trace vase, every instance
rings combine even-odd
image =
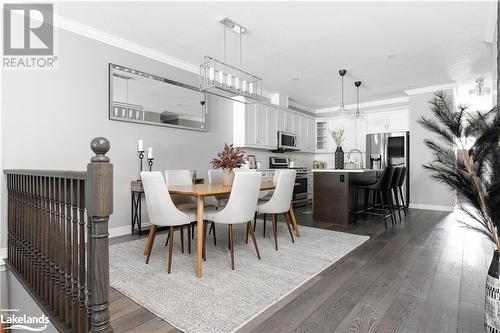
[[[335,169],[344,169],[344,153],[341,146],[338,146],[334,154],[335,158]]]
[[[225,169],[223,175],[223,185],[232,185],[234,178],[234,170],[229,170]]]
[[[498,250],[495,250],[488,272],[486,281],[485,300],[485,321],[484,325],[485,329],[485,332],[500,332],[500,288],[499,271],[500,267],[499,262],[500,256]]]

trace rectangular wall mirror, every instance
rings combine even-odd
[[[199,91],[198,87],[191,86],[155,75],[113,64],[109,64],[109,119],[115,120],[195,130],[206,131],[206,94]]]

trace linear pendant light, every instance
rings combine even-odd
[[[228,18],[225,18],[219,22],[224,25],[224,60],[221,61],[209,56],[205,56],[203,62],[200,66],[200,90],[211,94],[241,102],[248,104],[263,101],[262,88],[262,79],[241,69],[242,61],[242,35],[248,30]],[[228,28],[235,33],[239,35],[239,67],[230,65],[226,62],[227,44],[227,32]]]

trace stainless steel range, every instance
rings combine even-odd
[[[292,199],[292,203],[293,207],[299,207],[308,205],[308,174],[310,173],[310,169],[305,167],[289,167],[289,159],[286,157],[279,157],[271,156],[269,159],[269,169],[293,169],[297,171],[296,177],[296,181],[297,185],[295,185],[293,194]]]

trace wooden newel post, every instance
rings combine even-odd
[[[91,256],[90,279],[90,306],[91,310],[90,323],[90,332],[114,332],[110,325],[109,300],[109,243],[108,222],[113,210],[113,167],[108,158],[105,154],[109,151],[110,147],[109,141],[102,137],[92,139],[91,148],[95,155],[91,160],[87,167],[86,198],[87,210],[92,230],[89,245],[89,252]]]

